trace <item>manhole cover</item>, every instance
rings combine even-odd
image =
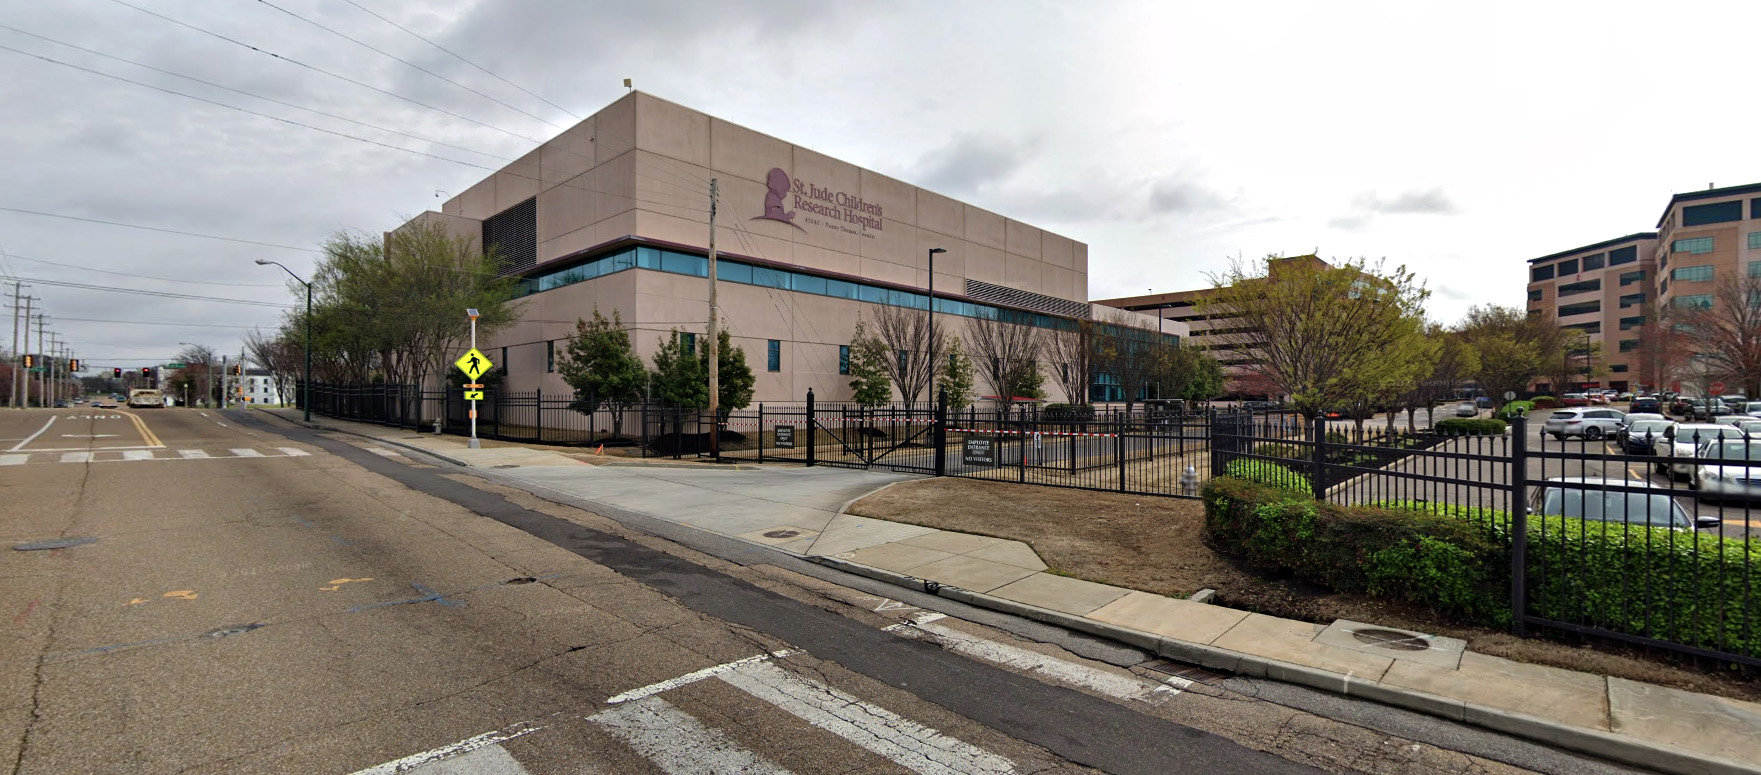
[[[266,625],[259,623],[251,623],[253,624],[238,625],[219,628],[204,633],[203,637],[210,638],[221,638],[245,633]]]
[[[19,551],[50,550],[64,548],[92,543],[98,541],[97,537],[72,537],[25,543],[14,545],[13,549]]]
[[[790,538],[802,535],[799,531],[787,529],[775,530],[764,533],[764,537],[780,539],[783,538]]]
[[[1363,643],[1375,647],[1406,651],[1423,651],[1429,649],[1429,642],[1425,637],[1408,633],[1383,629],[1360,629],[1352,632],[1353,637]]]

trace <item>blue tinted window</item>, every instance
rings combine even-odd
[[[752,266],[733,262],[726,262],[718,260],[717,265],[718,280],[726,280],[732,282],[750,284],[752,280]]]
[[[1761,198],[1750,199],[1750,219],[1761,219]]]
[[[859,297],[857,284],[840,280],[831,279],[827,281],[827,291],[828,295],[839,298],[852,299],[856,299]]]
[[[828,282],[827,278],[795,273],[791,278],[793,291],[823,295],[828,295]]]
[[[858,290],[860,301],[877,304],[885,304],[889,303],[889,299],[887,290],[882,288],[866,285],[859,285]]]
[[[1690,267],[1679,267],[1671,271],[1671,279],[1677,281],[1712,281],[1715,269],[1711,266],[1692,266]]]
[[[1645,279],[1645,270],[1636,270],[1634,271],[1622,273],[1619,277],[1619,285],[1624,286],[1640,282]]]
[[[1553,279],[1555,275],[1555,269],[1553,265],[1545,265],[1531,268],[1531,281],[1540,281]]]
[[[789,285],[789,273],[782,270],[754,266],[752,270],[752,282],[757,285],[774,288],[787,289]]]
[[[1631,352],[1639,348],[1639,340],[1620,340],[1618,347],[1618,351],[1622,353]]]
[[[662,251],[661,260],[661,270],[666,272],[703,277],[707,277],[707,258],[670,251]]]
[[[1620,265],[1633,262],[1637,260],[1637,250],[1636,246],[1626,246],[1628,247],[1619,248],[1612,250],[1608,253],[1608,262],[1610,266]]]
[[[850,346],[846,345],[840,345],[839,350],[839,362],[838,373],[841,375],[850,375]]]
[[[1747,247],[1750,249],[1761,249],[1761,231],[1747,233]]]
[[[1691,226],[1742,220],[1742,204],[1740,200],[1684,207],[1682,211],[1682,226]]]
[[[685,349],[688,354],[695,355],[696,351],[696,333],[685,332],[680,334],[684,338]]]
[[[1690,308],[1703,308],[1710,309],[1713,305],[1713,297],[1709,294],[1692,294],[1676,296],[1672,301],[1672,304],[1677,307]]]
[[[1698,254],[1709,253],[1714,250],[1714,238],[1708,237],[1674,240],[1671,253],[1689,253]]]
[[[636,249],[637,257],[637,266],[644,269],[657,270],[661,270],[661,250],[649,247],[640,247]]]
[[[1642,293],[1621,296],[1619,299],[1619,307],[1624,309],[1633,306],[1642,305],[1646,299],[1646,294]]]
[[[772,340],[767,341],[767,370],[771,372],[776,372],[780,371],[780,340]]]
[[[1557,289],[1557,295],[1562,297],[1576,294],[1597,291],[1601,290],[1601,282],[1599,278],[1590,280],[1560,285]]]

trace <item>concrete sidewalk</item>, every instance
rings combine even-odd
[[[633,461],[594,466],[558,452],[502,445],[472,451],[459,439],[324,419],[321,425],[416,449],[591,504],[595,503],[771,547],[859,574],[1121,641],[1172,659],[1245,675],[1281,680],[1390,704],[1639,766],[1674,773],[1761,773],[1761,705],[1467,652],[1461,641],[1340,620],[1326,626],[1283,619],[1055,575],[1027,544],[843,514],[844,507],[869,492],[916,476],[828,467],[663,465]],[[299,419],[289,410],[268,410],[287,419]]]

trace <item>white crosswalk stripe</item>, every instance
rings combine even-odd
[[[237,457],[264,457],[263,453],[257,450],[249,448],[234,448],[229,450]]]
[[[124,460],[150,460],[154,459],[154,453],[150,450],[127,450],[122,453]]]
[[[0,466],[5,466],[22,465],[27,462],[29,458],[29,454],[6,454],[0,456]]]
[[[1015,773],[1014,764],[1009,760],[905,718],[842,691],[786,671],[769,662],[757,662],[720,674],[715,677],[810,723],[915,772],[927,775],[965,775],[969,773]]]
[[[275,458],[308,457],[311,453],[294,447],[276,447],[268,452],[253,448],[233,448],[222,451],[198,449],[119,449],[99,447],[91,450],[73,451],[48,450],[41,452],[24,451],[0,454],[0,466],[19,466],[32,463],[33,457],[42,462],[86,463],[193,460],[221,460],[247,458]]]
[[[277,447],[276,449],[284,454],[285,456],[294,457],[308,456],[309,453],[301,449],[289,447]]]
[[[200,459],[210,457],[206,451],[197,449],[184,449],[178,450],[178,454],[185,459]]]
[[[65,463],[83,463],[92,461],[92,452],[68,452],[62,454],[60,458],[60,462]]]
[[[790,775],[790,771],[739,745],[717,730],[705,726],[695,718],[657,696],[648,697],[616,706],[587,719],[604,728],[668,775],[697,775],[701,773],[743,773],[753,775]]]
[[[528,771],[501,747],[500,743],[540,731],[543,727],[528,723],[520,723],[504,729],[479,735],[444,746],[357,771],[351,775],[461,775],[468,773],[476,775],[527,775]],[[500,751],[501,755],[488,754],[484,759],[474,759],[471,755],[490,749]],[[468,766],[459,768],[449,766],[461,763]]]

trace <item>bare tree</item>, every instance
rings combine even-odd
[[[1734,276],[1726,275],[1715,281],[1710,298],[1701,304],[1682,304],[1683,298],[1678,295],[1671,313],[1676,319],[1672,326],[1682,337],[1698,366],[1695,372],[1734,382],[1746,389],[1746,395],[1761,396],[1761,277],[1741,273]]]
[[[1150,377],[1163,367],[1169,348],[1162,344],[1158,334],[1131,325],[1131,316],[1121,311],[1110,314],[1099,329],[1099,371],[1113,377],[1122,391],[1128,414],[1137,401],[1139,394],[1146,394]]]
[[[932,371],[945,357],[946,329],[940,326],[931,332],[927,312],[906,307],[880,305],[873,308],[876,334],[892,353],[886,360],[886,370],[893,384],[897,386],[902,399],[909,404],[915,404],[920,396],[929,394]]]
[[[967,320],[967,339],[971,344],[973,357],[980,373],[1004,403],[1015,397],[1038,397],[1040,380],[1037,362],[1041,355],[1042,342],[1037,328],[1005,322],[997,318],[975,317]]]
[[[1094,382],[1101,353],[1097,322],[1079,318],[1072,328],[1048,333],[1045,338],[1045,352],[1047,360],[1054,370],[1056,380],[1064,392],[1069,404],[1087,404],[1090,387]]]
[[[245,335],[243,341],[249,358],[269,371],[284,402],[295,394],[296,385],[304,378],[304,349],[302,343],[277,334],[273,334],[254,329]]]
[[[1678,330],[1676,310],[1657,304],[1652,300],[1645,303],[1642,308],[1643,325],[1638,330],[1634,359],[1640,382],[1655,390],[1667,390],[1686,375],[1690,350],[1683,331]]]

